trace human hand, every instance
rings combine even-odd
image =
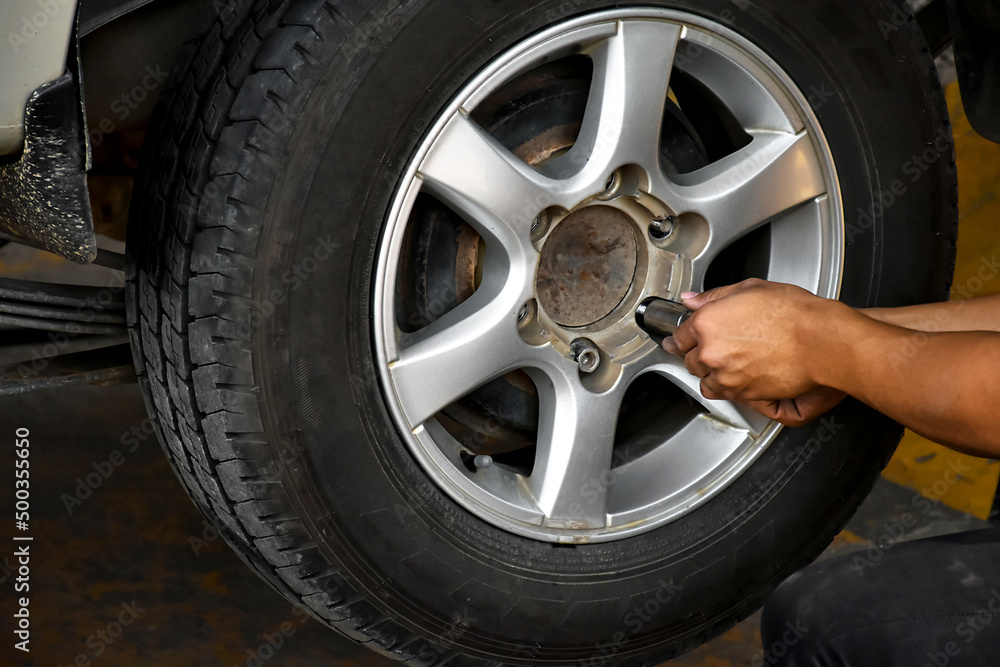
[[[782,399],[771,401],[752,401],[748,402],[749,407],[768,418],[773,419],[787,426],[797,427],[805,424],[824,414],[837,405],[846,397],[845,393],[839,390],[828,387],[819,387],[793,399]]]
[[[741,283],[720,288],[696,295],[689,293],[682,295],[683,304],[695,312],[663,345],[666,351],[682,356],[689,372],[701,379],[701,391],[706,398],[732,400],[747,403],[780,401],[774,410],[782,409],[791,417],[794,411],[790,405],[782,406],[780,400],[805,397],[820,387],[819,375],[824,366],[834,362],[831,341],[838,319],[848,315],[849,308],[838,302],[817,297],[796,286],[751,279]]]

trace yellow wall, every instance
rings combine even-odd
[[[955,281],[956,286],[977,286],[981,283],[975,277],[983,261],[1000,255],[1000,146],[981,137],[973,131],[963,111],[957,84],[951,84],[946,91],[954,129],[959,181],[959,233]],[[895,455],[883,473],[884,477],[957,509],[985,519],[989,515],[1000,474],[1000,463],[957,453],[908,430]],[[983,282],[978,295],[1000,293],[1000,279]],[[953,289],[953,298],[960,298]]]

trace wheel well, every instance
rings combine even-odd
[[[96,231],[116,239],[124,239],[134,175],[146,128],[181,46],[190,37],[207,0],[179,0],[170,2],[143,0],[83,0],[81,4],[81,22],[80,56],[87,125],[94,164],[87,178],[91,195]]]

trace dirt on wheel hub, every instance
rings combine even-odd
[[[554,229],[541,250],[541,258],[536,278],[536,288],[540,304],[557,323],[566,327],[581,327],[593,324],[609,315],[625,298],[633,281],[637,265],[637,243],[631,224],[623,212],[607,206],[591,206],[572,213]]]

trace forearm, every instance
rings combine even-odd
[[[861,310],[865,315],[878,321],[909,329],[928,332],[967,331],[993,331],[1000,332],[1000,295],[991,295],[977,298],[894,308],[874,308]]]
[[[835,329],[831,343],[835,348],[820,372],[820,383],[846,392],[928,438],[962,451],[994,458],[1000,457],[1000,438],[996,424],[1000,403],[1000,333],[974,331],[951,333],[922,333],[857,316],[856,311],[847,315]]]

